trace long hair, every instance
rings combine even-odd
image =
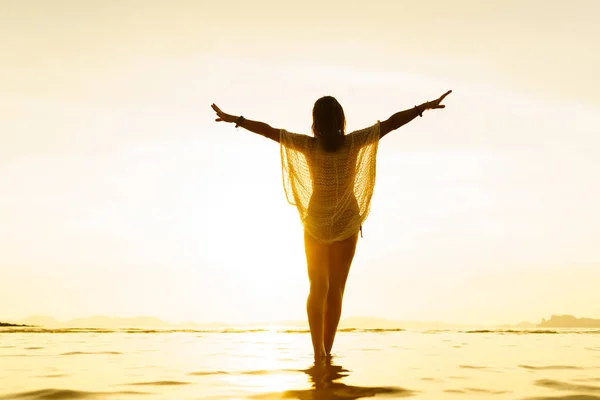
[[[326,151],[333,152],[337,150],[342,146],[344,139],[346,123],[344,112],[342,107],[334,97],[330,96],[324,96],[315,102],[312,113],[313,117],[312,131],[319,140]]]

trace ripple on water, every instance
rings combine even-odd
[[[139,382],[125,384],[127,385],[142,386],[176,386],[192,384],[190,383],[192,382],[174,381],[164,380],[162,381]]]
[[[535,381],[536,385],[552,389],[559,390],[589,393],[589,392],[600,393],[600,386],[574,384],[555,380],[545,379]]]
[[[100,354],[105,355],[121,355],[124,353],[113,351],[92,352],[86,352],[76,351],[74,352],[68,352],[60,354],[62,356],[83,355],[96,355]]]
[[[196,376],[202,376],[221,375],[225,375],[229,374],[228,372],[224,371],[199,371],[195,372],[192,372],[187,375]]]
[[[518,366],[518,367],[530,370],[579,370],[584,369],[583,367],[567,365],[557,365],[541,366],[519,365]]]
[[[588,395],[567,395],[565,396],[551,396],[541,397],[527,398],[523,400],[600,400],[600,396]]]
[[[6,358],[17,357],[36,357],[36,355],[34,354],[3,354],[5,355],[0,355],[0,357]]]
[[[482,366],[465,365],[461,365],[458,367],[465,369],[472,369],[483,370],[488,369],[488,367]]]
[[[262,375],[277,374],[281,372],[287,372],[283,370],[255,370],[253,371],[242,371],[238,372],[238,373],[246,375]],[[296,372],[298,371],[293,371]]]
[[[259,370],[237,371],[223,371],[219,370],[215,371],[200,371],[188,373],[188,375],[195,376],[225,375],[269,375],[273,374],[276,375],[284,373],[292,373],[307,372],[303,370],[285,369],[278,369],[276,370]]]
[[[82,391],[63,389],[42,389],[40,390],[16,393],[5,396],[0,396],[1,400],[17,399],[26,400],[63,400],[74,399],[97,398],[103,398],[107,396],[126,395],[144,395],[149,393],[144,392],[128,391],[106,392],[96,392]]]
[[[444,390],[444,392],[449,393],[458,393],[462,394],[471,393],[476,393],[497,394],[503,394],[510,393],[510,391],[500,390],[494,390],[479,388],[466,388],[462,389],[448,389]]]
[[[502,390],[494,390],[479,388],[466,388],[465,390],[469,392],[476,393],[498,394],[503,394],[510,393],[510,391]]]

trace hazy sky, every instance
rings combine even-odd
[[[297,132],[309,133],[313,101],[324,95],[334,95],[345,109],[349,132],[452,90],[445,110],[434,110],[381,140],[374,203],[349,277],[344,315],[369,315],[389,318],[494,323],[535,320],[561,313],[600,318],[600,88],[599,1],[295,1],[0,1],[0,321],[40,314],[62,319],[99,314],[127,316],[153,315],[171,322],[304,319],[308,288],[300,222],[296,210],[285,202],[277,144],[250,132],[214,122],[213,101],[227,112]]]

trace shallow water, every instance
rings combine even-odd
[[[332,364],[317,368],[313,367],[309,335],[306,330],[269,329],[245,331],[37,330],[2,328],[0,332],[0,399],[224,399],[239,398],[356,399],[366,397],[433,399],[462,399],[466,398],[600,400],[600,330],[488,331],[428,331],[344,330],[337,335]]]

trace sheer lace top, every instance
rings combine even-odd
[[[317,240],[327,243],[343,240],[356,233],[369,214],[371,198],[374,190],[376,171],[376,157],[380,135],[380,121],[374,125],[345,135],[341,147],[333,152],[324,149],[319,139],[308,135],[292,133],[282,129],[280,133],[280,143],[283,183],[288,202],[296,206],[302,223],[306,231]]]

